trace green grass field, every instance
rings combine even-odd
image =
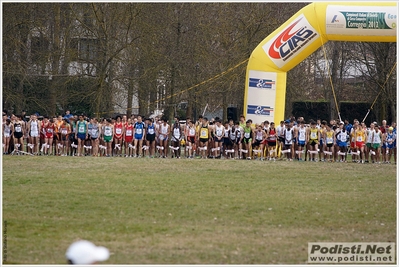
[[[396,165],[340,163],[302,162],[270,162],[235,160],[101,158],[5,156],[3,160],[3,227],[6,231],[7,263],[28,264],[65,264],[65,250],[71,243],[79,239],[87,239],[110,250],[111,254],[107,264],[306,264],[308,242],[396,242]]]

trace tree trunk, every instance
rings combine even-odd
[[[51,46],[51,53],[50,55],[52,59],[51,74],[48,81],[49,87],[49,102],[47,107],[49,115],[54,116],[56,115],[56,103],[57,95],[56,91],[57,83],[57,78],[52,76],[58,74],[59,57],[60,39],[60,33],[61,35],[60,28],[60,4],[55,2],[53,8],[53,12],[54,18],[52,27],[52,36],[53,38]]]
[[[131,80],[128,85],[127,92],[127,108],[126,113],[129,118],[132,114],[132,106],[133,94],[134,86],[133,88],[133,83]]]
[[[142,62],[140,62],[138,68],[138,77],[139,75],[138,82],[138,86],[137,95],[139,107],[139,111],[138,111],[141,116],[143,116],[147,113],[148,107],[148,91],[147,87],[148,87],[147,79],[145,77],[144,73],[144,69],[142,65]]]
[[[339,56],[338,43],[334,42],[332,46],[333,48],[331,60],[332,61],[331,66],[331,71],[330,76],[331,74],[332,85],[330,83],[330,87],[331,91],[329,92],[330,110],[330,119],[332,119],[336,117],[338,112],[336,107],[334,95],[332,90],[333,90],[332,86],[336,86],[337,84],[337,71],[340,63],[339,60],[340,60]],[[328,64],[328,62],[325,63]]]
[[[176,68],[174,63],[172,63],[171,66],[171,71],[170,90],[170,97],[168,102],[167,100],[168,106],[168,119],[170,123],[173,119],[175,115],[174,112],[175,109],[174,108],[175,103],[174,102],[175,82],[176,76]]]
[[[227,100],[227,95],[225,92],[223,95],[222,112],[223,110],[223,119],[222,123],[225,123],[223,122],[227,121],[227,107],[228,109]]]
[[[389,125],[391,122],[396,122],[396,111],[395,104],[393,100],[394,99],[389,99],[389,102],[390,112],[392,116],[392,119],[389,123],[388,121]]]
[[[183,119],[189,118],[193,120],[192,114],[193,112],[192,103],[193,102],[189,100],[187,104],[186,114],[186,118]]]

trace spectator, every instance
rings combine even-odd
[[[344,125],[344,126],[346,130],[346,132],[350,133],[352,129],[353,125],[349,123],[350,122],[346,119],[345,118]]]
[[[64,117],[64,119],[67,119],[69,121],[70,118],[74,116],[70,113],[70,110],[66,110]]]

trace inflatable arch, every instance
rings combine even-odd
[[[328,41],[396,42],[397,6],[396,2],[379,2],[317,2],[307,5],[261,42],[252,53],[247,66],[244,102],[244,114],[247,119],[252,119],[254,123],[260,123],[266,120],[273,121],[278,125],[280,121],[284,119],[286,84],[286,73]]]

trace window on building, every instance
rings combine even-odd
[[[79,44],[79,59],[87,61],[92,61],[96,59],[97,57],[98,45],[98,41],[95,39],[85,39],[81,38]]]
[[[72,38],[70,44],[70,49],[71,49],[70,53],[72,61],[78,61],[76,60],[85,61],[91,61],[96,60],[98,53],[98,40],[94,39],[84,38]]]
[[[32,62],[36,63],[40,63],[41,62],[46,61],[45,56],[48,51],[49,47],[49,41],[41,34],[38,36],[33,36],[31,39],[31,56]]]

